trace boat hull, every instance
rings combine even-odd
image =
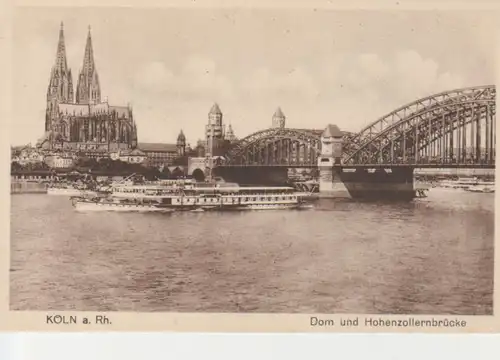
[[[84,212],[98,212],[103,211],[126,212],[164,212],[162,213],[185,211],[234,211],[257,210],[274,210],[297,209],[307,209],[312,207],[312,205],[300,203],[292,204],[258,204],[238,205],[234,206],[228,205],[224,206],[176,206],[172,205],[168,206],[144,204],[130,204],[116,203],[98,202],[75,200],[73,205],[77,211]]]
[[[185,207],[174,210],[177,211],[188,210],[195,211],[244,211],[273,210],[299,209],[311,208],[313,205],[299,204],[250,204],[248,205],[234,205],[212,206],[199,206]]]
[[[464,190],[468,192],[479,193],[483,193],[490,194],[495,192],[495,190],[493,189],[486,188],[482,189],[472,188],[468,188]]]
[[[155,205],[133,204],[119,204],[109,203],[95,202],[75,201],[73,205],[77,211],[84,212],[99,212],[103,211],[126,212],[171,212],[175,210],[171,208],[161,207]]]
[[[235,207],[234,210],[240,210],[238,211],[249,210],[274,210],[295,209],[304,208],[305,206],[301,204],[251,204],[253,205],[239,206]],[[230,206],[227,210],[231,210]]]

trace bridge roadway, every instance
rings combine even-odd
[[[433,169],[495,169],[495,164],[396,164],[386,163],[388,164],[351,164],[333,165],[333,168],[345,169],[368,168],[394,168]],[[256,164],[232,164],[230,165],[220,165],[214,168],[305,168],[310,168],[308,169],[318,168],[318,166],[306,164],[302,165],[292,164],[293,165],[281,164],[264,165]]]

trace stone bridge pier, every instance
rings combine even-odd
[[[321,154],[318,159],[319,175],[319,196],[323,198],[339,198],[384,200],[412,200],[415,196],[415,192],[413,182],[413,167],[395,167],[373,168],[362,166],[344,166],[341,159],[342,155],[342,133],[338,127],[334,125],[328,125],[321,137]]]
[[[319,178],[319,189],[320,197],[327,198],[352,198],[341,178],[341,170],[337,166],[341,164],[342,148],[342,139],[343,135],[339,128],[335,125],[328,125],[321,136],[321,153],[318,158]]]

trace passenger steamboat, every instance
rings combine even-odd
[[[73,205],[77,211],[122,211],[155,212],[229,210],[261,210],[296,209],[309,207],[304,200],[309,194],[297,192],[293,187],[241,187],[234,184],[210,184],[200,183],[185,187],[134,186],[113,188],[110,195],[103,197],[81,197],[73,198]]]

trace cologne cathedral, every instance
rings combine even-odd
[[[130,106],[110,106],[107,101],[101,101],[101,91],[98,74],[94,60],[91,34],[89,28],[83,60],[83,64],[77,79],[76,94],[73,85],[72,73],[67,64],[63,25],[61,22],[55,63],[51,71],[47,94],[47,102],[45,122],[45,135],[37,144],[44,149],[52,149],[112,151],[130,149],[137,147],[137,130]]]

